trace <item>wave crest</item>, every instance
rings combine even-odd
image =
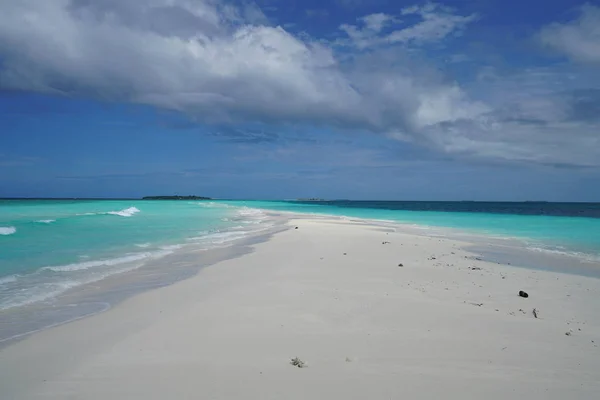
[[[104,214],[112,215],[116,215],[124,217],[130,217],[137,213],[141,212],[138,208],[134,207],[132,207],[119,211],[111,211]]]
[[[131,217],[137,213],[142,212],[136,207],[129,207],[129,208],[118,211],[98,212],[92,212],[80,214],[75,214],[78,216],[83,216],[104,215],[114,215],[124,217]]]
[[[143,260],[149,258],[156,258],[172,253],[169,251],[159,251],[155,252],[148,252],[133,254],[118,258],[83,262],[59,266],[43,267],[42,270],[57,272],[67,272],[85,270],[92,268],[106,266],[112,266],[125,263]]]
[[[8,226],[10,227],[0,227],[0,235],[2,235],[6,236],[14,234],[16,232],[16,228],[12,226]]]

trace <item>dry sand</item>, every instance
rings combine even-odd
[[[600,399],[600,279],[518,268],[475,260],[459,241],[385,231],[377,227],[336,220],[302,218],[289,223],[299,227],[275,235],[269,241],[255,245],[255,252],[213,265],[192,278],[173,285],[140,294],[99,315],[43,331],[0,350],[0,399],[457,399]],[[305,368],[296,368],[289,363],[294,356],[306,362]],[[529,298],[518,297],[519,289],[529,293]],[[536,319],[532,309],[540,310]]]

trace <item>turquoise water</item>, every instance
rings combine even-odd
[[[501,237],[520,238],[541,249],[554,250],[584,254],[592,258],[600,257],[600,204],[520,203],[442,202],[346,202],[292,202],[250,201],[242,202],[236,201],[228,204],[253,207],[283,212],[309,213],[367,219],[387,220],[407,224],[454,228],[465,231]],[[421,209],[425,204],[430,211],[415,211],[397,208],[401,207],[411,207],[416,203]],[[431,211],[435,208],[442,209],[459,209],[462,211]],[[534,215],[535,212],[560,214],[562,216],[550,215]],[[477,212],[469,212],[468,209],[477,209]],[[579,216],[581,215],[593,215],[593,217]],[[552,212],[547,210],[553,206]]]
[[[172,253],[185,245],[201,245],[208,248],[224,244],[231,240],[243,237],[264,222],[264,216],[254,210],[206,202],[117,200],[111,201],[5,201],[0,201],[0,309],[13,307],[51,298],[73,287],[99,280],[111,275],[140,267],[147,260],[160,258]]]
[[[455,228],[473,233],[523,239],[528,246],[543,251],[559,251],[593,259],[600,255],[600,206],[580,204],[476,203],[380,202],[331,202],[319,203],[272,201],[145,201],[138,200],[72,201],[24,201],[0,200],[0,310],[52,299],[71,288],[123,272],[143,267],[145,262],[171,254],[183,246],[216,247],[272,226],[273,220],[263,211],[307,213],[393,221],[414,225]]]

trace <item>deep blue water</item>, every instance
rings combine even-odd
[[[317,205],[342,208],[347,208],[416,211],[456,212],[502,214],[529,215],[600,218],[600,203],[563,203],[541,202],[492,202],[456,201],[360,201],[337,200],[333,201],[293,201],[289,203],[311,205]]]

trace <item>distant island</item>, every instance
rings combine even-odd
[[[296,201],[326,201],[325,199],[317,198],[300,198],[296,199]]]
[[[210,197],[196,196],[191,195],[187,196],[181,196],[175,195],[177,196],[151,196],[143,197],[142,200],[212,200]]]

